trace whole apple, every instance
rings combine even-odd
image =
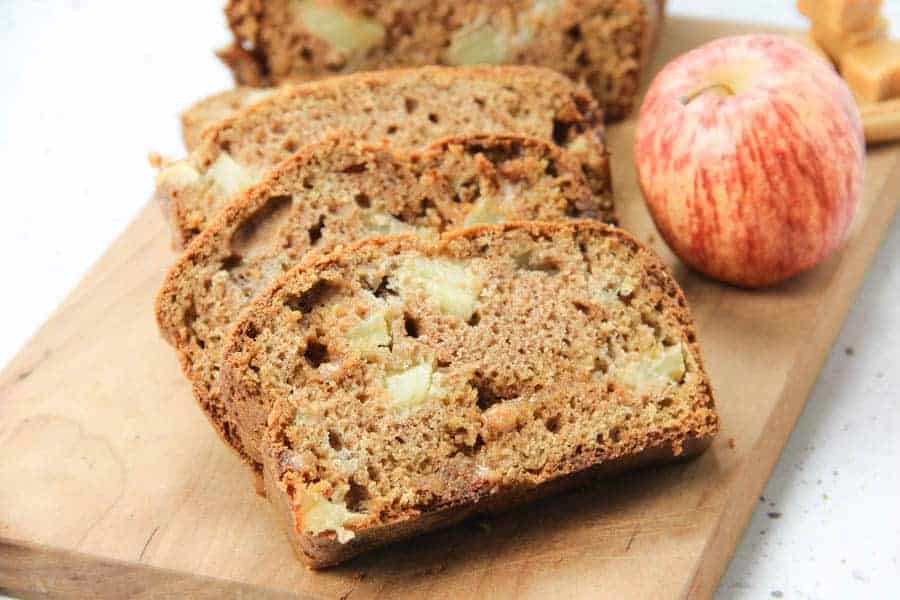
[[[777,283],[815,265],[842,244],[859,203],[865,166],[865,145],[859,113],[850,91],[829,63],[790,39],[774,35],[748,35],[719,39],[680,56],[665,67],[652,82],[639,115],[635,143],[635,158],[640,187],[658,229],[672,250],[689,265],[713,278],[740,286],[755,287]]]

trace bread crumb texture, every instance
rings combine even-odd
[[[258,440],[263,431],[253,430],[249,445],[240,439],[235,418],[220,394],[219,373],[226,334],[244,305],[285,272],[312,254],[328,252],[339,246],[373,235],[409,232],[434,240],[440,233],[481,221],[564,220],[573,217],[596,217],[605,211],[592,193],[579,166],[550,143],[516,136],[473,135],[446,139],[425,152],[407,154],[379,146],[363,146],[340,134],[304,149],[230,206],[190,246],[169,273],[158,296],[158,322],[163,335],[177,348],[200,405],[226,440],[259,470]],[[434,297],[445,312],[468,319],[476,304],[477,281],[453,262],[413,262],[398,277]],[[374,312],[347,330],[347,343],[362,354],[375,353],[389,342],[386,315]],[[260,412],[258,421],[264,425],[266,413]]]
[[[588,86],[610,118],[623,118],[634,105],[642,66],[646,62],[658,27],[660,3],[655,0],[501,0],[490,3],[463,1],[439,5],[421,0],[339,1],[308,0],[230,0],[225,11],[235,38],[234,45],[220,52],[220,57],[231,67],[238,82],[254,86],[331,76],[350,72],[424,65],[526,64],[552,68]]]
[[[714,436],[719,423],[683,293],[657,258],[622,231],[587,221],[567,224],[516,224],[473,228],[446,235],[437,244],[406,236],[371,239],[290,272],[248,309],[234,331],[225,364],[238,410],[261,405],[271,408],[261,446],[266,468],[290,512],[296,536],[346,543],[365,532],[514,490],[528,489],[607,462],[665,446],[677,456],[685,442]]]
[[[587,89],[553,71],[534,67],[500,67],[478,66],[461,68],[436,67],[357,74],[283,88],[252,103],[236,113],[208,128],[187,158],[167,164],[157,175],[155,194],[173,228],[175,246],[183,246],[203,230],[227,203],[265,176],[268,171],[309,144],[318,142],[335,133],[348,132],[359,141],[374,143],[388,142],[401,151],[422,150],[446,136],[473,133],[517,134],[553,142],[578,161],[594,193],[603,200],[610,217],[612,206],[608,156],[604,143],[601,111]]]

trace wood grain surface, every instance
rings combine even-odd
[[[699,277],[677,263],[654,232],[636,186],[631,157],[633,118],[609,131],[621,223],[665,256],[685,289],[698,324],[699,336],[720,407],[723,429],[712,449],[695,461],[632,474],[517,509],[493,520],[472,522],[390,547],[321,573],[309,572],[297,562],[266,501],[256,495],[241,462],[219,441],[194,403],[171,349],[159,337],[152,318],[153,297],[173,256],[167,231],[156,206],[147,206],[0,377],[0,590],[25,597],[97,593],[112,597],[260,595],[290,592],[302,597],[359,598],[378,596],[429,597],[701,598],[711,596],[786,440],[896,208],[900,183],[900,147],[884,145],[869,150],[865,198],[846,248],[814,270],[774,289],[752,292],[726,287]],[[656,65],[714,37],[749,31],[746,26],[671,18],[664,33]]]

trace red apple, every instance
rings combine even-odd
[[[635,159],[640,185],[656,226],[672,250],[690,266],[718,280],[749,287],[773,284],[812,267],[842,244],[859,203],[865,166],[865,144],[858,110],[848,88],[829,63],[795,42],[777,35],[750,35],[718,39],[672,60],[655,78],[645,98],[638,120],[635,144]]]

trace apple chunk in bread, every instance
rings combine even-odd
[[[377,310],[349,330],[346,335],[351,348],[367,355],[374,354],[389,347],[392,340],[384,310]]]
[[[354,15],[340,8],[323,3],[317,0],[300,0],[294,2],[295,18],[305,26],[312,35],[325,41],[340,51],[350,53],[365,50],[379,43],[385,36],[385,27],[376,21],[358,15]]]
[[[464,266],[448,260],[415,257],[403,265],[399,275],[401,288],[418,288],[430,299],[436,302],[443,312],[465,319],[470,318],[475,310],[478,296],[482,283],[479,277]]]

